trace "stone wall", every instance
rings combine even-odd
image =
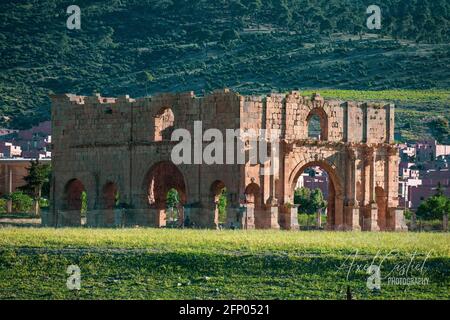
[[[398,230],[403,228],[397,208],[398,151],[393,143],[394,105],[389,105],[325,100],[318,94],[306,98],[297,92],[264,96],[243,96],[228,90],[219,90],[203,97],[197,97],[192,93],[160,94],[153,97],[134,99],[128,97],[106,98],[99,95],[88,97],[65,94],[52,96],[53,158],[54,177],[52,182],[53,216],[49,223],[60,221],[61,212],[73,210],[68,203],[75,203],[79,194],[70,190],[73,181],[81,182],[88,199],[88,221],[96,221],[95,226],[108,225],[111,200],[105,186],[113,184],[125,209],[128,225],[165,226],[166,191],[174,187],[181,195],[184,215],[196,227],[216,228],[219,224],[217,214],[218,185],[226,187],[228,199],[227,218],[225,225],[249,228],[274,228],[295,229],[299,226],[290,211],[296,179],[310,165],[320,165],[330,176],[331,191],[329,199],[328,228],[339,230],[359,229],[376,230]],[[171,161],[171,152],[177,142],[169,140],[174,129],[186,129],[194,140],[196,121],[201,121],[202,132],[211,128],[218,129],[226,137],[226,129],[256,130],[265,129],[268,133],[276,131],[281,134],[277,171],[270,175],[261,173],[271,164],[213,164],[197,163],[174,165]],[[313,114],[319,118],[322,132],[320,141],[308,138],[308,122]],[[75,219],[64,218],[65,223],[79,219],[77,214]],[[245,146],[247,156],[252,148]],[[89,218],[95,212],[96,219]],[[210,142],[203,142],[204,148]]]

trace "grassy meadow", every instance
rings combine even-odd
[[[345,299],[348,285],[354,299],[450,299],[450,235],[442,233],[386,233],[243,231],[133,229],[87,229],[1,228],[0,233],[0,299],[230,299]],[[381,290],[369,290],[366,285],[368,276],[367,267],[372,263],[381,266]],[[66,272],[68,265],[78,265],[81,271],[81,290],[69,291],[66,286],[68,276]],[[427,284],[402,285],[389,283],[389,277],[427,278]]]

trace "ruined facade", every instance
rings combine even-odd
[[[180,196],[179,219],[196,227],[215,228],[219,225],[218,198],[224,187],[227,191],[226,225],[247,229],[258,228],[298,229],[297,209],[294,203],[294,187],[299,176],[308,167],[319,166],[327,172],[329,177],[329,190],[327,216],[327,228],[333,230],[405,230],[402,211],[398,209],[398,151],[394,142],[394,105],[325,100],[317,94],[307,98],[296,92],[263,96],[243,96],[225,89],[202,97],[196,97],[194,93],[164,94],[136,99],[125,96],[114,98],[97,96],[52,95],[53,157],[53,176],[52,187],[53,207],[46,223],[50,225],[80,225],[83,190],[87,196],[87,224],[91,226],[104,226],[117,225],[118,211],[124,224],[163,227],[167,222],[167,192],[175,188]],[[273,175],[263,175],[262,170],[268,164],[172,164],[171,151],[176,142],[170,141],[173,130],[181,128],[194,132],[194,121],[202,120],[202,129],[217,128],[225,134],[225,129],[277,129],[281,134],[278,170]],[[311,139],[308,135],[308,123],[313,115],[320,119],[320,139]]]

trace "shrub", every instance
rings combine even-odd
[[[10,200],[8,199],[12,200],[12,211],[15,212],[28,212],[32,209],[33,203],[33,198],[28,195],[20,191],[19,191],[11,193],[3,198],[5,201]]]
[[[2,213],[6,213],[7,211],[7,200],[3,198],[0,198],[0,214]]]
[[[49,200],[45,198],[40,198],[39,200],[39,204],[40,208],[45,208],[49,207]]]

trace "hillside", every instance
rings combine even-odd
[[[50,102],[47,96],[52,92],[71,92],[81,94],[100,92],[105,95],[122,95],[141,96],[163,91],[182,91],[193,90],[200,94],[217,88],[228,87],[244,94],[297,89],[329,89],[364,90],[409,89],[398,94],[380,95],[379,99],[395,101],[399,105],[397,135],[399,141],[432,135],[444,142],[449,142],[448,115],[450,80],[450,4],[445,0],[390,0],[378,1],[382,11],[382,29],[369,33],[366,24],[368,0],[224,0],[218,1],[196,0],[145,0],[76,1],[81,9],[81,30],[68,30],[65,25],[67,17],[66,8],[73,2],[60,0],[15,1],[0,4],[0,105],[2,126],[23,128],[49,117]],[[409,97],[425,89],[438,89],[439,99],[423,99],[419,101]],[[367,97],[356,94],[359,101]]]

